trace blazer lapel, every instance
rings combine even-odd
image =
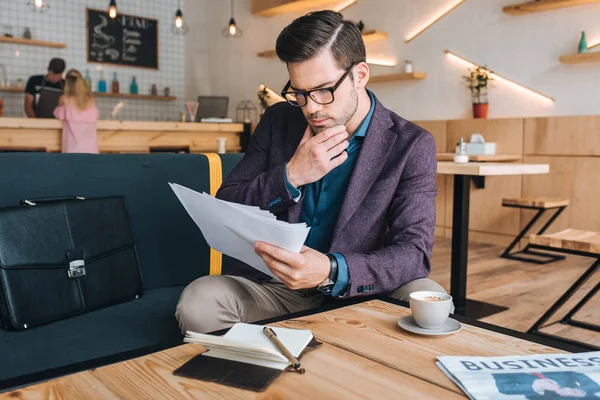
[[[287,143],[285,158],[286,161],[289,161],[294,154],[299,145],[308,124],[308,122],[302,117],[304,124],[300,123],[296,125],[302,128],[296,131],[291,134]],[[293,206],[288,209],[288,223],[298,223],[300,219],[301,215],[302,207],[302,199],[297,204]]]
[[[376,105],[355,166],[350,180],[336,224],[332,240],[332,247],[346,225],[358,208],[381,172],[397,138],[397,134],[388,129],[394,124],[390,117],[389,111],[382,106],[377,99],[375,99]]]

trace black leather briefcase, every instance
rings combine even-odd
[[[0,209],[0,325],[6,330],[23,329],[137,298],[142,294],[143,288],[134,238],[124,200],[121,196],[89,199],[80,198],[43,200],[25,200],[18,206]]]

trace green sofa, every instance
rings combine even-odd
[[[21,331],[0,331],[0,391],[138,356],[180,344],[183,340],[173,313],[181,292],[186,285],[209,272],[209,248],[200,231],[184,209],[170,188],[168,182],[178,183],[197,191],[209,192],[209,164],[206,156],[186,154],[154,154],[94,155],[72,154],[0,153],[0,207],[16,206],[21,199],[68,196],[98,197],[120,195],[125,197],[134,233],[144,285],[144,294],[139,299]],[[244,154],[221,154],[224,179]],[[224,257],[224,272],[227,272],[228,257]]]

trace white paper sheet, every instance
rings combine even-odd
[[[169,183],[175,194],[201,231],[208,244],[217,251],[237,259],[274,278],[279,280],[270,270],[259,256],[254,252],[254,243],[259,240],[282,248],[289,251],[298,253],[301,249],[310,230],[304,223],[292,224],[277,220],[274,215],[257,207],[242,205],[217,199],[205,193],[200,193],[177,184]]]

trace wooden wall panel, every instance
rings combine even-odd
[[[481,133],[487,142],[496,142],[496,154],[522,154],[523,148],[523,119],[520,118],[516,119],[495,119],[491,120],[485,119],[455,120],[448,121],[447,132],[448,130],[446,151],[451,152],[455,152],[455,147],[461,137],[468,142],[472,133]]]
[[[528,118],[525,119],[524,138],[524,153],[528,155],[581,155],[600,156],[600,116],[572,116],[570,117]]]
[[[547,232],[549,233],[568,228],[587,230],[600,231],[600,190],[598,174],[600,170],[600,157],[560,157],[538,156],[526,156],[524,162],[535,163],[548,163],[550,167],[550,174],[523,177],[523,195],[542,195],[568,198],[570,203],[563,213],[552,225]],[[532,212],[523,212],[523,225],[533,216]],[[539,225],[533,228],[539,229]]]
[[[471,184],[469,224],[470,230],[487,233],[516,236],[520,229],[520,215],[519,210],[501,206],[502,197],[517,197],[521,196],[522,184],[520,176],[493,176],[485,178],[485,188],[477,189],[472,182]],[[452,225],[453,195],[453,184],[454,178],[448,175],[446,185],[445,226],[451,229]]]

